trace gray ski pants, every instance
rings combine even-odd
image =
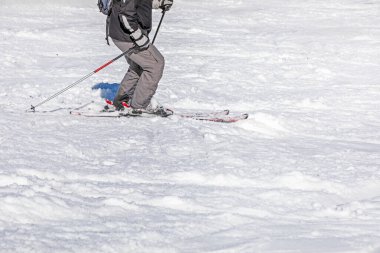
[[[129,68],[121,83],[114,101],[117,101],[122,96],[126,94],[129,95],[131,108],[141,109],[145,109],[149,104],[158,87],[158,84],[163,74],[165,62],[164,58],[162,55],[154,45],[150,45],[148,49],[130,54],[126,55],[126,59],[129,65]],[[124,42],[113,39],[113,41],[118,48],[123,52],[127,51],[135,45],[131,42]]]

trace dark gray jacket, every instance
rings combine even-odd
[[[141,29],[144,34],[148,35],[152,28],[152,0],[113,0],[112,11],[110,15],[109,36],[114,39],[121,41],[131,42],[130,34],[136,30]]]

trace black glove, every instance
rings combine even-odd
[[[173,4],[173,0],[161,0],[160,8],[165,11],[169,11]]]
[[[153,9],[157,9],[160,8],[164,11],[169,11],[171,7],[173,4],[173,0],[153,0],[153,1],[152,5]]]
[[[146,50],[150,45],[151,44],[149,39],[146,35],[142,33],[141,29],[137,29],[137,30],[130,34],[130,36],[135,45],[141,50]]]

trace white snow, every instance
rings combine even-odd
[[[161,103],[178,111],[230,109],[235,113],[250,112],[250,119],[234,124],[220,124],[176,118],[130,119],[81,118],[69,115],[70,109],[95,101],[89,107],[95,109],[102,108],[103,98],[114,93],[127,68],[126,62],[121,60],[38,109],[49,113],[26,113],[27,109],[74,82],[120,53],[115,46],[107,47],[104,40],[104,16],[97,11],[96,1],[84,0],[79,1],[11,0],[0,4],[0,27],[0,252],[235,252],[380,253],[380,2],[376,0],[346,0],[324,1],[313,0],[263,1],[237,0],[176,0],[173,9],[166,15],[156,43],[166,58],[166,69],[156,97]],[[158,11],[154,13],[155,28],[161,16]]]

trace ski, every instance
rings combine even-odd
[[[72,112],[81,110],[89,106],[95,102],[93,101],[91,101],[77,107],[71,107],[65,108],[65,107],[53,109],[54,110],[49,110],[33,111],[34,114],[35,113],[48,114],[55,113],[59,111],[65,111],[70,110],[70,114]],[[29,110],[25,112],[32,112],[32,111]]]
[[[228,110],[224,110],[222,111],[194,113],[175,113],[174,115],[178,116],[182,118],[187,118],[202,121],[207,121],[223,123],[232,123],[237,122],[241,120],[247,119],[249,116],[248,114],[234,115],[230,115],[230,111]]]
[[[73,115],[81,116],[95,118],[95,117],[102,118],[117,118],[128,117],[126,118],[139,117],[149,118],[156,117],[168,117],[175,116],[180,118],[197,120],[202,121],[206,121],[222,123],[233,123],[242,120],[246,119],[250,116],[248,114],[234,115],[230,115],[230,111],[226,110],[206,112],[182,112],[178,113],[173,111],[169,109],[165,109],[164,115],[160,115],[148,113],[130,108],[126,103],[122,103],[126,110],[120,111],[116,111],[111,100],[106,100],[106,105],[103,110],[94,113],[88,112],[83,112],[78,110],[74,110],[69,113]]]
[[[224,115],[216,116],[218,115],[206,117],[191,117],[189,118],[197,120],[202,121],[206,121],[224,123],[234,123],[243,120],[248,119],[249,115],[247,114],[243,114],[239,115],[233,115],[235,116],[229,115]]]
[[[222,110],[222,111],[204,112],[183,112],[179,114],[175,114],[178,115],[184,118],[192,118],[199,117],[197,118],[208,117],[222,115],[229,115],[230,111],[228,110]]]
[[[222,110],[224,111],[205,113],[206,112],[198,113],[189,114],[191,113],[182,114],[178,113],[172,113],[174,114],[167,117],[175,116],[186,119],[191,119],[201,121],[206,121],[222,123],[232,123],[249,118],[248,114],[236,115],[232,115],[226,114],[226,110]],[[141,117],[145,118],[162,117],[157,115],[144,113],[138,114],[127,112],[121,112],[117,111],[105,112],[92,113],[76,111],[71,111],[70,114],[80,116],[92,118],[120,118],[124,117],[131,118]]]

